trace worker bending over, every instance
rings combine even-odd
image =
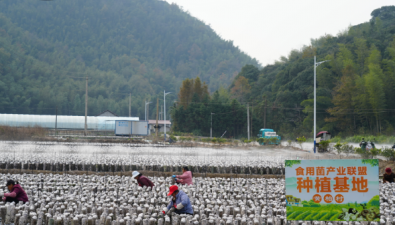
[[[175,180],[177,183],[191,185],[193,184],[193,180],[192,179],[193,175],[191,171],[190,172],[187,166],[186,166],[182,168],[183,172],[183,174],[181,175],[175,175],[171,176],[176,179]]]
[[[19,184],[20,183],[13,181],[15,180],[8,180],[6,184],[7,187],[10,192],[11,193],[4,193],[3,201],[10,202],[15,202],[16,205],[18,202],[22,202],[24,203],[28,202],[28,198],[26,193]]]
[[[137,171],[133,171],[132,176],[132,178],[136,179],[138,183],[139,186],[144,187],[144,186],[151,187],[151,189],[152,189],[154,185],[153,182],[146,177],[142,175],[142,174]]]
[[[392,171],[391,168],[387,168],[386,167],[385,172],[383,175],[383,183],[393,183],[394,181],[395,175]]]
[[[174,207],[174,212],[178,214],[188,214],[193,215],[193,209],[189,198],[187,194],[181,190],[178,189],[178,186],[174,185],[170,186],[168,196],[172,196],[172,198],[168,206],[163,209],[162,213],[165,214],[173,207]]]

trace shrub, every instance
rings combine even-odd
[[[364,150],[358,147],[356,148],[354,148],[355,153],[359,154],[362,158],[369,159],[376,157],[377,157],[377,156],[382,154],[382,150],[377,148],[374,148],[369,151],[368,150]]]
[[[226,139],[222,138],[218,138],[217,141],[219,144],[222,144],[226,142]]]
[[[269,143],[272,144],[277,144],[278,138],[276,137],[272,137],[270,138],[269,139]]]
[[[339,140],[334,146],[334,147],[339,155],[341,154],[342,150],[342,146],[348,143],[345,143],[341,144]]]
[[[354,148],[355,153],[359,154],[362,158],[369,159],[371,158],[371,155],[369,151],[361,149],[360,147],[355,147],[357,148]]]
[[[347,156],[351,153],[354,153],[354,148],[350,145],[346,144],[348,143],[343,143],[342,147],[341,148],[341,152],[345,153]]]
[[[372,157],[373,158],[381,154],[381,149],[377,148],[374,148],[370,150],[370,153]]]
[[[212,139],[210,138],[203,138],[202,141],[204,142],[208,142],[206,143],[212,142]]]
[[[170,138],[172,141],[177,141],[177,138],[172,134],[171,133]]]
[[[303,135],[302,137],[297,138],[298,144],[299,144],[301,149],[303,149],[302,145],[305,141],[306,143],[306,139]]]
[[[324,149],[322,150],[327,151],[328,148],[330,143],[330,140],[325,140],[327,141],[320,141],[319,145],[321,149]]]
[[[382,150],[381,155],[383,156],[388,160],[395,161],[395,151],[391,148],[386,147]]]

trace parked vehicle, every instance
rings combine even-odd
[[[267,139],[266,144],[275,144],[277,145],[281,143],[281,137],[277,135],[275,131],[272,129],[263,128],[259,130],[258,138],[262,138]],[[261,145],[265,145],[265,142],[260,142]],[[273,141],[269,141],[270,139],[274,140],[272,139],[276,138],[274,142]]]

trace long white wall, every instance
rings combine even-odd
[[[17,127],[28,127],[38,126],[46,128],[54,129],[55,125],[56,115],[36,115],[14,114],[0,114],[0,125],[12,126]],[[115,120],[122,120],[137,121],[140,119],[137,117],[96,117],[88,116],[87,121],[88,129],[93,130],[115,130]],[[85,120],[85,116],[69,116],[57,115],[57,129],[84,129]]]

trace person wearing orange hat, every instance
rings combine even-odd
[[[386,167],[385,172],[383,176],[383,183],[393,183],[394,181],[395,175],[392,171],[391,168],[387,168]]]
[[[177,185],[172,185],[171,187],[170,185],[168,196],[172,196],[172,198],[168,206],[163,209],[162,213],[165,214],[173,207],[174,207],[174,212],[178,214],[188,214],[193,215],[193,209],[189,198],[187,194],[181,190],[179,190]]]

